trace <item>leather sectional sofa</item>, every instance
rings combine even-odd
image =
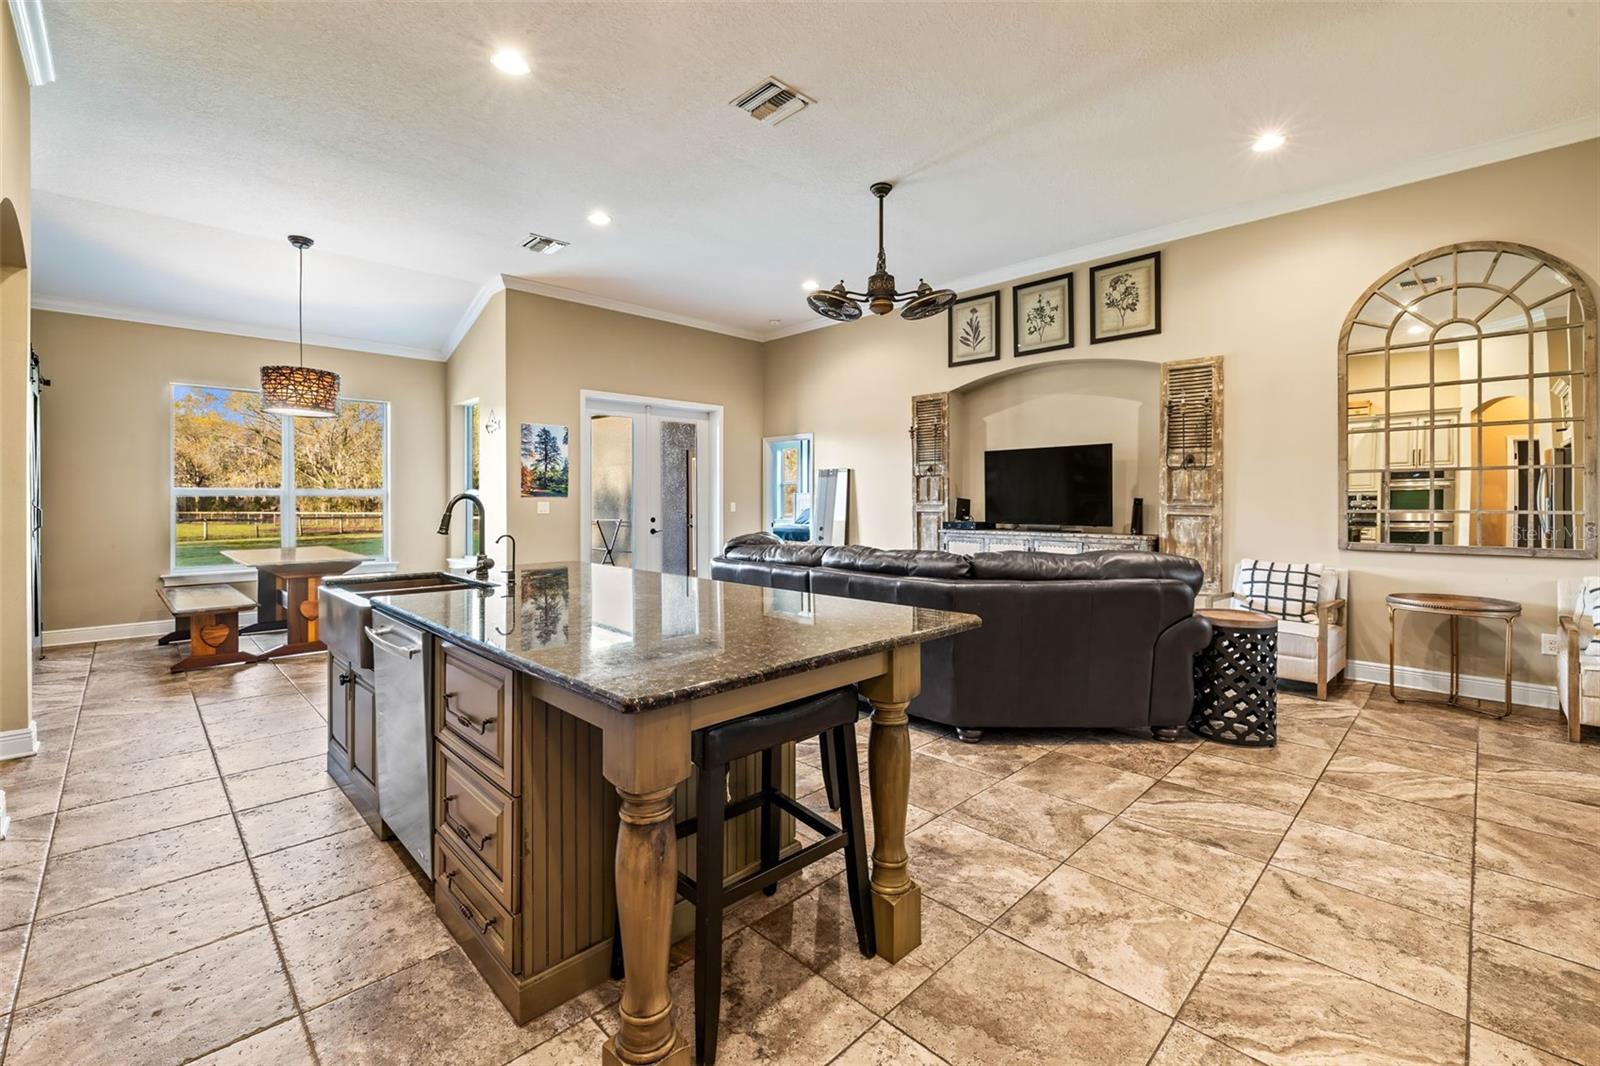
[[[767,533],[734,537],[712,563],[713,578],[762,586],[979,614],[985,623],[977,630],[923,645],[922,693],[909,707],[910,714],[957,728],[963,739],[976,740],[989,727],[1052,727],[1149,728],[1160,739],[1173,740],[1192,709],[1192,656],[1210,641],[1211,625],[1194,613],[1195,596],[1203,581],[1199,563],[1185,557],[1144,552],[1104,552],[1076,555],[1006,552],[973,555],[783,542]]]

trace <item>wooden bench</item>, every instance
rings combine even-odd
[[[256,607],[256,601],[229,584],[157,587],[161,599],[182,628],[187,628],[191,653],[170,668],[173,673],[217,665],[256,662],[257,654],[239,651],[239,612]]]

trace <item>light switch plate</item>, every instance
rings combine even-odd
[[[1541,653],[1545,655],[1557,656],[1559,649],[1559,635],[1555,633],[1541,633]]]
[[[539,501],[536,505],[536,510],[538,514],[546,514],[550,513],[550,505],[548,501]]]

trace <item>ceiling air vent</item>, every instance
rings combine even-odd
[[[570,243],[535,233],[530,233],[527,239],[522,242],[522,247],[531,251],[544,254],[554,254],[568,247]]]
[[[778,124],[816,101],[775,78],[769,78],[733,99],[731,103],[757,120],[770,125]]]

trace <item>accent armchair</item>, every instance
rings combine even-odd
[[[1600,585],[1600,578],[1560,579],[1557,586],[1557,605],[1560,633],[1557,655],[1557,684],[1559,705],[1567,723],[1569,739],[1573,742],[1580,742],[1582,725],[1600,726],[1600,649],[1591,644],[1595,633],[1590,614],[1584,602],[1586,586]]]
[[[1308,611],[1314,618],[1278,618],[1278,677],[1316,685],[1318,699],[1326,700],[1329,682],[1343,673],[1347,665],[1348,643],[1346,602],[1348,591],[1348,570],[1325,566],[1321,570],[1317,601]],[[1234,571],[1230,605],[1242,609],[1261,609],[1250,604],[1251,595],[1246,585],[1245,562],[1241,562]],[[1258,568],[1271,564],[1257,561]]]

